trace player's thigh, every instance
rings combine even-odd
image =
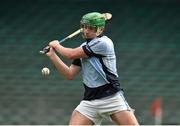
[[[70,125],[93,125],[94,123],[89,119],[85,116],[83,115],[79,112],[75,110],[74,110],[71,116],[71,118],[69,124]]]
[[[115,113],[111,115],[111,118],[116,124],[121,125],[139,125],[137,120],[133,112],[131,111],[123,110],[125,111],[120,111]]]

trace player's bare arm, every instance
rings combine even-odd
[[[80,72],[80,67],[72,64],[70,67],[68,66],[58,57],[53,48],[50,48],[50,51],[46,54],[51,60],[59,72],[63,75],[69,80],[72,80],[75,76],[76,75]]]
[[[69,59],[75,59],[87,57],[87,56],[83,50],[82,47],[72,48],[67,48],[61,45],[58,40],[55,40],[49,43],[49,47],[51,47],[57,51],[59,53],[65,57]]]

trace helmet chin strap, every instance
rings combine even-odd
[[[96,37],[97,36],[98,36],[102,33],[102,29],[99,27],[97,27]]]

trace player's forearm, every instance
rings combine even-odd
[[[74,59],[77,57],[74,57],[75,51],[74,53],[74,49],[70,48],[68,48],[64,47],[60,45],[55,48],[57,52],[64,56],[65,57],[69,59]]]
[[[72,78],[70,74],[70,68],[56,55],[54,55],[50,57],[51,60],[59,72],[60,73],[66,77],[67,79],[71,79]]]
[[[50,41],[49,46],[52,47],[54,49],[60,54],[65,57],[69,59],[76,59],[86,57],[88,56],[86,55],[81,47],[73,48],[67,48],[62,46],[59,42],[60,41],[55,40],[51,42]]]
[[[72,55],[74,54],[74,50],[70,48],[63,47],[59,42],[58,40],[54,40],[49,43],[49,47],[53,48],[54,49],[63,56],[67,58],[72,59]]]

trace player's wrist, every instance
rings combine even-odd
[[[57,56],[54,50],[51,48],[50,52],[46,53],[47,56],[51,59],[55,59]]]

